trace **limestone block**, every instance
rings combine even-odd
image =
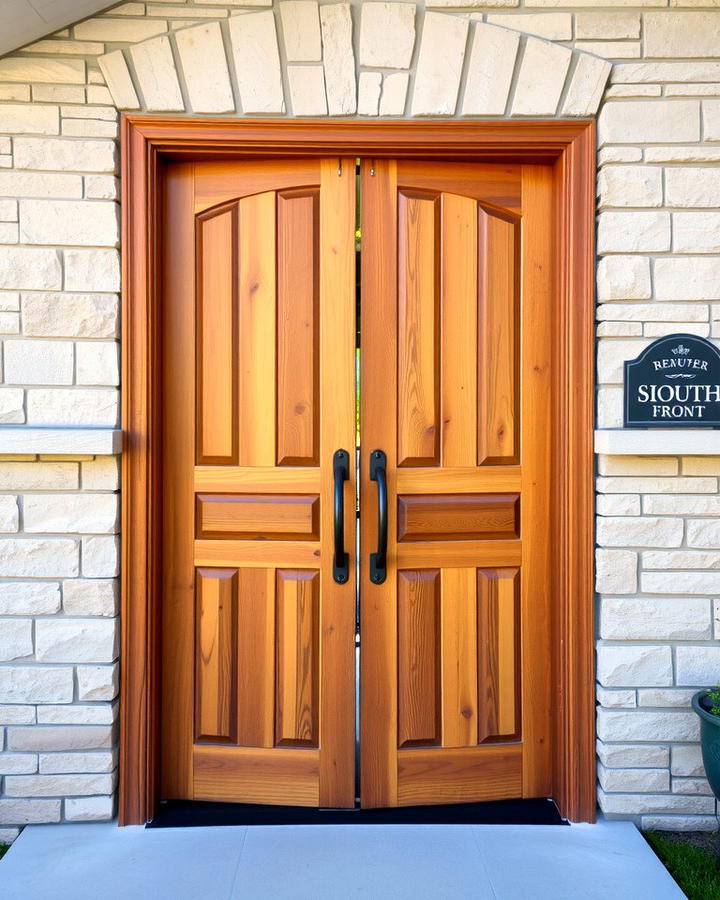
[[[622,426],[623,418],[622,408],[623,396],[622,388],[618,387],[601,387],[597,393],[597,416],[598,420],[597,424],[598,428],[614,428]]]
[[[607,143],[675,143],[694,142],[700,140],[700,105],[697,101],[683,100],[638,100],[636,101],[611,101],[604,104],[598,119],[598,132],[600,145]]]
[[[699,212],[676,212],[672,214],[673,240],[673,251],[678,252],[701,253],[713,253],[720,252],[720,212],[706,211]]]
[[[118,614],[119,608],[119,586],[116,580],[97,579],[99,580],[68,580],[63,583],[63,610],[67,615],[76,616],[114,616]]]
[[[695,457],[690,456],[682,458],[683,475],[716,476],[720,476],[720,458],[716,457]]]
[[[4,780],[5,793],[9,797],[39,797],[108,794],[113,790],[113,780],[111,775],[99,774],[41,775],[25,775],[7,776]]]
[[[115,142],[107,140],[89,140],[79,141],[62,138],[16,137],[14,141],[14,167],[20,169],[46,170],[72,172],[115,172],[117,164],[117,156]],[[76,179],[72,178],[69,182],[65,181],[59,182],[62,193],[57,193],[58,179],[50,183],[46,181],[38,182],[38,191],[34,196],[47,197],[49,192],[52,196],[67,196],[65,185],[69,184],[73,186],[72,196],[78,196]],[[25,192],[20,196],[29,196]],[[52,176],[42,176],[46,179]]]
[[[63,85],[37,84],[32,86],[32,98],[34,102],[73,103],[85,103],[85,88],[80,85]]]
[[[81,469],[83,490],[108,490],[113,491],[119,489],[119,458],[110,456],[102,456],[81,463]]]
[[[720,520],[715,519],[692,519],[687,522],[687,543],[689,547],[712,548],[720,548]]]
[[[285,111],[275,21],[272,11],[262,11],[235,16],[228,19],[237,81],[243,113],[279,113]]]
[[[612,794],[599,790],[598,795],[600,809],[606,814],[625,814],[636,815],[650,813],[679,812],[713,814],[715,806],[715,798],[705,797],[682,796],[669,794]]]
[[[27,293],[23,295],[22,310],[23,331],[26,336],[33,337],[54,336],[101,338],[115,337],[118,333],[118,302],[116,297],[101,294],[43,293]]]
[[[118,109],[127,110],[136,110],[140,108],[140,103],[122,50],[117,50],[98,56],[97,60],[114,102]]]
[[[720,167],[707,167],[699,168],[683,166],[681,167],[671,167],[666,170],[666,201],[669,206],[686,207],[711,207],[720,205]]]
[[[526,13],[522,15],[512,14],[488,14],[487,22],[494,25],[535,35],[549,40],[568,41],[572,40],[572,15],[564,12],[558,13],[550,12],[548,13]]]
[[[285,52],[288,62],[319,62],[322,58],[322,49],[319,20],[318,3],[314,0],[286,0],[279,5],[281,15]]]
[[[56,751],[110,749],[113,745],[115,736],[114,726],[38,726],[32,728],[10,727],[7,730],[8,749],[40,752],[47,751]],[[28,671],[37,671],[36,668]]]
[[[604,341],[599,342],[597,350],[597,370],[598,382],[606,384],[623,384],[623,365],[625,360],[637,357],[648,344],[647,341]]]
[[[409,81],[409,74],[402,72],[395,72],[384,76],[382,93],[380,101],[379,112],[379,116],[403,116],[405,109]]]
[[[32,799],[0,798],[0,824],[8,824],[13,823],[19,825],[59,822],[61,813],[61,800],[57,799],[42,800]]]
[[[22,389],[0,389],[0,423],[8,424],[11,423],[21,423],[25,422],[24,398],[24,393]]]
[[[710,568],[715,569],[720,568],[720,553],[680,550],[673,551],[647,551],[642,554],[642,565],[644,569],[703,569]]]
[[[7,703],[71,703],[73,698],[73,667],[23,665],[21,666],[0,666],[0,702]],[[17,746],[11,749],[35,749]],[[20,732],[25,729],[15,729]]]
[[[66,137],[99,138],[119,138],[119,133],[118,122],[88,119],[84,119],[64,118],[62,121],[62,135]]]
[[[113,577],[119,575],[119,568],[118,541],[116,537],[97,536],[82,538],[82,573],[84,577],[92,578]]]
[[[671,457],[613,456],[602,456],[598,458],[598,473],[605,476],[625,476],[629,475],[648,476],[674,476],[678,474],[679,466],[677,458]]]
[[[649,830],[672,831],[702,831],[713,832],[717,830],[717,818],[713,815],[670,815],[666,816],[658,815],[646,815],[641,817],[641,831]]]
[[[361,7],[361,15],[359,45],[359,64],[363,66],[383,68],[410,68],[415,39],[415,23],[416,7],[414,3],[394,2],[364,2]]]
[[[654,515],[720,515],[720,497],[706,496],[651,496],[644,497],[644,506],[645,512]]]
[[[54,174],[41,172],[35,173],[20,171],[0,172],[0,195],[13,197],[34,198],[45,198],[49,197],[66,198],[82,198],[82,180],[80,176],[75,174]]]
[[[107,292],[118,291],[120,287],[120,263],[117,251],[108,249],[69,249],[64,251],[65,271],[65,290],[82,292],[87,291]]]
[[[705,778],[672,778],[672,793],[677,794],[690,795],[713,796],[713,792],[708,782]]]
[[[625,59],[638,58],[642,55],[640,42],[620,41],[576,41],[574,46],[576,50],[582,51],[586,54],[594,53],[607,59]]]
[[[577,57],[577,61],[562,109],[562,114],[568,116],[590,116],[596,113],[602,99],[611,70],[611,63],[587,53]]]
[[[56,58],[19,57],[6,57],[0,60],[0,82],[42,82],[68,84],[85,84],[85,64],[84,60]]]
[[[709,601],[698,597],[641,597],[629,598],[607,597],[600,600],[600,636],[607,640],[703,640],[711,637],[711,613]]]
[[[60,610],[60,587],[58,582],[0,582],[0,615],[52,615]]]
[[[31,105],[0,102],[0,121],[5,132],[11,134],[59,134],[59,110],[57,106],[45,105]]]
[[[85,196],[89,199],[107,199],[118,200],[120,196],[120,186],[119,179],[111,175],[86,175],[84,178],[85,190]]]
[[[84,342],[76,345],[76,380],[78,384],[87,385],[119,385],[119,348],[116,343]]]
[[[85,665],[77,666],[76,670],[78,689],[78,699],[82,701],[111,700],[118,696],[119,688],[119,671],[118,664],[107,666],[96,666]]]
[[[513,115],[524,116],[555,115],[572,57],[572,51],[565,47],[529,36],[526,42],[525,49],[521,62],[512,108]]]
[[[216,113],[234,111],[235,107],[222,37],[219,23],[212,22],[177,31],[176,36],[177,47],[186,84],[191,108],[196,113]]]
[[[0,470],[0,490],[7,490],[73,489],[79,487],[78,468],[78,463],[62,462],[7,462],[3,460]]]
[[[29,424],[106,426],[113,427],[117,424],[118,408],[118,392],[110,389],[37,389],[29,389],[27,398],[28,420]]]
[[[670,574],[663,572],[649,572],[641,574],[641,590],[646,593],[667,594],[676,594],[680,593],[693,594],[715,594],[720,593],[720,573],[706,572],[675,572]]]
[[[636,303],[628,304],[613,303],[600,306],[597,311],[597,317],[599,321],[610,320],[639,320],[645,324],[657,322],[683,323],[708,322],[708,308],[706,304],[690,304],[656,303],[640,304]],[[646,329],[645,335],[649,334]]]
[[[602,212],[599,217],[597,249],[599,253],[616,253],[660,252],[670,250],[671,243],[670,212],[651,211],[622,212]]]
[[[657,167],[614,165],[604,167],[600,172],[598,180],[598,190],[601,207],[654,207],[661,206],[663,201],[662,178],[662,169]]]
[[[596,554],[596,589],[599,593],[608,594],[630,594],[637,592],[637,553],[627,550],[619,550],[597,549]]]
[[[89,104],[96,104],[113,105],[118,106],[108,88],[100,85],[95,85],[89,84],[86,90],[87,102]]]
[[[638,477],[633,479],[621,477],[603,478],[597,479],[597,487],[599,491],[620,492],[626,492],[634,489],[646,494],[659,493],[696,493],[714,492],[717,486],[716,479],[707,477],[689,478],[682,477],[672,478]]]
[[[32,774],[38,772],[38,759],[36,755],[28,754],[2,753],[0,756],[0,775]]]
[[[0,577],[39,577],[43,578],[74,577],[79,574],[79,566],[78,557],[79,545],[76,540],[64,539],[40,539],[14,538],[10,539],[0,539]]]
[[[654,768],[669,767],[670,753],[668,746],[663,746],[643,744],[608,744],[598,741],[597,752],[598,757],[605,767],[614,768]]]
[[[4,342],[4,360],[5,382],[12,384],[71,384],[73,380],[73,343],[64,341],[26,340],[9,340]]]
[[[598,515],[607,516],[639,516],[641,511],[639,495],[630,494],[614,495],[601,494],[596,497],[596,510]]]
[[[42,662],[112,662],[116,657],[119,650],[117,620],[93,619],[39,619],[36,623],[36,658]]]
[[[644,28],[645,56],[662,58],[681,57],[716,57],[718,48],[718,36],[720,32],[720,12],[677,12],[664,11],[644,13]]]
[[[45,705],[38,708],[37,718],[38,724],[89,725],[111,724],[115,721],[118,710],[118,704],[98,704],[82,705],[74,702],[73,704],[51,705]]]
[[[685,685],[699,688],[717,684],[720,680],[720,646],[679,646],[676,650],[676,680],[678,685]]]
[[[16,660],[33,655],[32,619],[7,619],[0,622],[0,662]]]
[[[95,752],[75,752],[39,754],[39,774],[101,773],[111,773],[117,764],[117,754],[111,751],[99,751]]]
[[[670,775],[667,769],[607,769],[600,764],[597,771],[599,783],[603,790],[609,792],[661,792],[670,790]]]
[[[712,300],[720,298],[720,257],[700,257],[694,258],[668,257],[656,260],[654,265],[655,277],[655,292],[657,300]]]
[[[356,112],[357,106],[354,53],[352,39],[352,21],[349,3],[333,3],[320,5],[320,17],[323,47],[323,58],[328,110],[329,115],[351,115]]]
[[[465,19],[428,11],[425,15],[412,99],[411,114],[415,116],[430,115],[453,115],[455,111],[463,65],[469,24]]]
[[[91,821],[104,821],[111,820],[115,814],[114,807],[114,795],[89,797],[69,798],[64,801],[65,820],[70,822]]]
[[[701,749],[699,745],[676,745],[671,748],[671,771],[673,776],[690,776],[697,777],[704,776],[705,772],[702,757]]]
[[[472,47],[468,64],[462,110],[462,115],[504,115],[516,62],[520,36],[514,32],[479,22],[475,25],[472,41]]]
[[[630,687],[643,686],[664,686],[673,684],[672,654],[670,646],[645,646],[630,644],[624,646],[602,645],[597,647],[597,676],[600,683],[605,686]]]
[[[77,39],[113,43],[136,43],[161,34],[167,31],[167,21],[149,18],[141,19],[133,19],[102,17],[95,17],[74,25],[74,35]]]
[[[693,711],[668,710],[664,711],[628,710],[607,710],[600,708],[597,716],[598,735],[602,741],[636,741],[657,742],[680,741],[687,742],[699,740],[699,720]]]
[[[34,724],[36,720],[35,706],[11,704],[13,705],[0,705],[0,724],[7,725]]]
[[[686,708],[690,706],[693,691],[673,689],[646,689],[638,691],[638,703],[641,706],[654,707],[663,707]]]
[[[103,534],[114,533],[118,526],[118,495],[112,494],[83,492],[74,494],[29,494],[24,499],[24,530],[29,533],[91,533]]]
[[[129,47],[129,51],[143,98],[145,108],[152,111],[184,111],[184,105],[169,39],[163,35]]]
[[[0,533],[14,533],[18,531],[19,527],[19,515],[17,498],[13,496],[3,496],[0,496]]]
[[[382,74],[379,72],[361,72],[359,76],[358,97],[358,114],[368,116],[378,116],[380,98],[382,85]]]
[[[702,105],[704,129],[704,139],[710,141],[716,141],[720,140],[720,100],[705,100]],[[714,93],[720,93],[719,89],[715,88]]]
[[[591,13],[587,12],[577,13],[575,19],[575,39],[636,39],[640,37],[640,15],[635,12],[613,12]]]
[[[322,116],[327,115],[327,104],[325,91],[324,70],[322,66],[294,66],[288,65],[287,72],[292,111],[295,116]]]
[[[56,249],[0,246],[0,288],[30,290],[60,290],[62,286],[62,277],[59,254]]]
[[[596,698],[599,705],[605,708],[633,708],[637,706],[636,697],[636,691],[630,689],[626,690],[608,689],[597,685],[596,690]]]

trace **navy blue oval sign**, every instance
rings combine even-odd
[[[720,350],[711,342],[703,338],[686,334],[674,334],[655,341],[634,360],[624,362],[624,426],[629,427],[701,427],[720,428]]]

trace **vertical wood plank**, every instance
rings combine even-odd
[[[318,465],[319,437],[318,305],[319,277],[318,263],[319,193],[315,190],[279,193],[277,204],[278,300],[277,323],[277,462],[281,465]]]
[[[439,224],[440,202],[437,196],[408,194],[400,191],[398,202],[398,464],[402,466],[431,465],[439,463],[439,265],[440,231]]]
[[[277,668],[275,745],[318,746],[318,672],[319,650],[318,643],[319,581],[318,572],[303,570],[277,570],[276,650]]]
[[[197,246],[199,266],[197,376],[198,398],[197,406],[198,462],[206,464],[234,463],[237,458],[237,361],[236,254],[237,206],[233,206],[198,220]]]
[[[275,678],[275,570],[271,568],[240,568],[238,572],[238,631],[237,744],[248,747],[269,748],[274,745]]]
[[[441,373],[442,395],[442,440],[441,457],[443,466],[474,467],[477,459],[477,325],[478,303],[477,264],[477,205],[474,199],[451,194],[442,194],[442,354]]]
[[[440,574],[438,570],[398,571],[398,746],[439,743],[440,736],[439,721],[440,702],[439,690],[440,634],[439,586]]]
[[[321,577],[321,678],[322,684],[320,722],[320,805],[328,807],[353,807],[355,800],[355,526],[355,363],[355,248],[354,243],[356,196],[355,158],[335,159],[320,161],[320,384],[321,422],[320,445],[321,493],[320,531],[323,542]],[[350,457],[350,477],[344,484],[345,528],[345,547],[350,557],[349,579],[345,584],[335,583],[332,573],[333,491],[333,454],[338,449],[347,449]]]
[[[476,604],[476,576],[474,568],[443,568],[441,572],[441,634],[442,656],[441,666],[442,684],[442,747],[467,747],[477,744],[478,727],[477,708],[477,627]]]
[[[520,627],[519,604],[519,571],[515,569],[479,569],[478,574],[478,710],[480,742],[499,737],[505,740],[520,737]]]
[[[239,204],[238,244],[239,248],[238,300],[239,304],[239,464],[245,466],[271,466],[275,464],[276,382],[276,255],[275,192],[267,192],[242,199]]]
[[[519,246],[517,224],[480,209],[478,220],[479,311],[478,316],[478,465],[519,462],[519,318]]]
[[[196,620],[197,633],[196,644],[196,706],[195,717],[196,739],[217,742],[236,742],[236,665],[237,655],[236,632],[237,596],[237,571],[230,569],[202,569],[197,571],[196,601],[197,605]]]

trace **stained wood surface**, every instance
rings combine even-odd
[[[519,537],[519,496],[510,494],[434,495],[398,495],[398,541],[466,540],[512,538]]]
[[[219,537],[253,539],[267,538],[272,539],[298,539],[317,540],[319,536],[319,497],[311,495],[258,495],[196,494],[197,528],[200,537]]]

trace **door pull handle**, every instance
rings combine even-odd
[[[344,482],[349,479],[349,455],[347,451],[341,449],[336,451],[333,457],[333,471],[334,485],[333,508],[334,547],[333,566],[333,577],[336,583],[343,584],[347,582],[349,575],[349,555],[344,548]]]
[[[387,458],[385,453],[381,450],[374,450],[370,455],[370,480],[377,482],[378,524],[378,551],[370,554],[370,580],[376,584],[381,584],[386,580],[387,572],[388,513],[388,499],[386,473]]]

